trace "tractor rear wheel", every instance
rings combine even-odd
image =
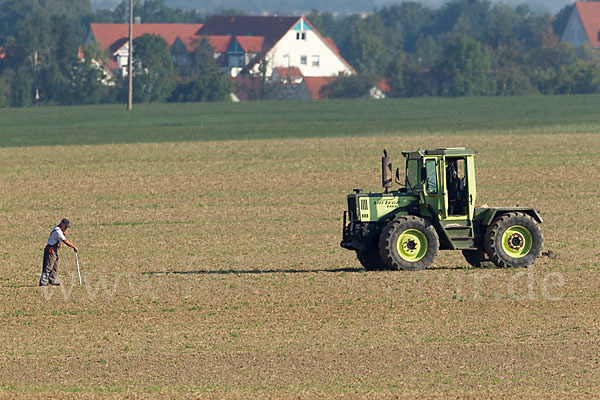
[[[357,258],[363,267],[368,271],[385,270],[385,265],[382,259],[376,246],[372,246],[366,250],[356,250]]]
[[[379,249],[382,260],[389,269],[420,270],[427,268],[433,261],[437,255],[439,250],[439,239],[436,231],[432,224],[422,218],[414,216],[403,216],[389,222],[383,230],[380,236]]]
[[[508,267],[527,267],[533,264],[540,255],[543,247],[543,236],[538,223],[530,215],[520,212],[512,212],[497,217],[487,229],[484,243],[487,253],[496,266],[501,268]]]

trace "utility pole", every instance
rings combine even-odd
[[[128,69],[128,80],[129,84],[128,101],[128,110],[132,112],[133,96],[133,0],[130,0],[129,9],[129,46]]]

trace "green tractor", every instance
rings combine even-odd
[[[526,267],[532,265],[541,254],[543,245],[543,236],[539,225],[543,221],[538,211],[527,207],[475,207],[476,189],[474,157],[476,151],[463,148],[445,148],[440,149],[403,152],[406,162],[404,183],[400,181],[400,171],[396,171],[396,183],[401,186],[398,190],[391,190],[393,185],[391,159],[385,150],[382,160],[382,182],[384,193],[365,193],[359,188],[347,196],[348,210],[344,212],[342,248],[355,251],[358,259],[367,270],[397,269],[408,270],[419,270],[427,268],[433,261],[440,250],[461,250],[467,262],[477,268],[490,261],[498,267]]]

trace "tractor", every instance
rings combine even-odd
[[[541,254],[543,246],[543,236],[539,225],[543,222],[538,210],[528,207],[476,207],[475,151],[461,147],[401,152],[405,159],[405,174],[403,183],[400,178],[400,169],[396,170],[395,179],[398,189],[394,190],[391,159],[385,150],[382,160],[382,179],[383,193],[367,193],[355,188],[347,197],[348,210],[343,214],[343,236],[340,246],[346,249],[355,251],[359,261],[366,270],[421,270],[430,266],[440,250],[461,250],[467,262],[474,267],[480,267],[491,262],[498,267],[527,267],[533,264]]]

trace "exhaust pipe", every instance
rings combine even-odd
[[[388,157],[387,150],[384,149],[384,157],[382,157],[382,185],[385,190],[385,194],[389,193],[389,189],[393,186],[392,173],[392,164],[391,157]]]

